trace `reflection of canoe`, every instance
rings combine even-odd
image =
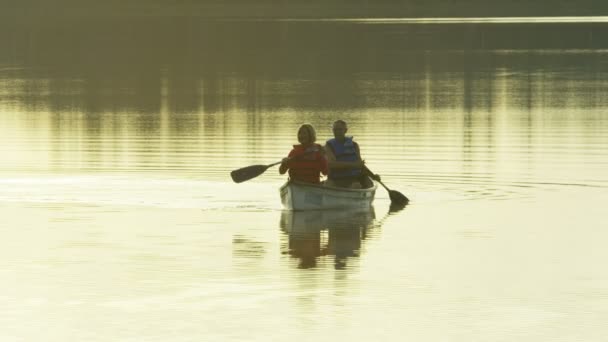
[[[286,232],[288,237],[286,253],[299,260],[298,268],[309,268],[317,266],[317,258],[329,255],[334,255],[334,268],[342,268],[346,267],[347,258],[359,256],[362,240],[365,239],[367,229],[371,227],[375,221],[375,212],[373,207],[363,209],[312,211],[296,211],[286,210],[282,211],[280,225],[282,230]]]
[[[375,211],[373,205],[368,208],[356,209],[317,211],[297,211],[283,210],[281,213],[281,221],[280,225],[283,230],[289,234],[304,234],[317,233],[322,230],[329,229],[351,229],[362,228],[367,229],[375,221]]]
[[[281,200],[285,209],[292,210],[314,210],[325,209],[348,208],[364,208],[370,206],[374,198],[377,185],[374,183],[373,187],[365,189],[359,189],[341,188],[291,181],[287,181],[280,189]]]

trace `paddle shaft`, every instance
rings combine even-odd
[[[382,181],[376,180],[376,181],[382,185],[386,190],[390,192],[391,191]]]
[[[370,176],[376,175],[368,168],[368,167],[364,165],[363,168],[368,174]],[[383,182],[379,180],[374,180],[377,182],[381,184],[386,190],[390,192],[391,191]]]
[[[281,164],[283,161],[282,160],[268,165],[267,164],[267,168],[269,168],[276,165]],[[293,159],[295,157],[290,157],[289,160]]]
[[[406,205],[409,200],[406,196],[399,192],[398,191],[389,189],[382,181],[378,180],[375,180],[379,183],[386,189],[393,204],[402,204]],[[363,168],[368,174],[369,175],[373,176],[374,174],[368,167],[364,165]]]

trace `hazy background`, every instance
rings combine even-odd
[[[0,2],[0,234],[0,340],[5,341],[201,341],[334,340],[495,341],[604,341],[608,309],[608,274],[600,261],[608,259],[605,204],[608,199],[608,74],[607,25],[600,2],[360,2],[176,2],[64,2]],[[368,164],[390,187],[406,194],[412,202],[402,211],[390,212],[388,194],[380,187],[372,208],[363,211],[283,212],[277,191],[286,178],[273,169],[247,183],[233,184],[228,173],[235,168],[280,160],[296,141],[297,126],[306,121],[317,127],[320,143],[331,137],[331,122],[345,118]],[[383,20],[388,17],[468,17],[461,20]],[[587,18],[533,18],[537,15],[593,15]],[[499,22],[493,15],[527,17]]]

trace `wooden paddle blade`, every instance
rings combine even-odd
[[[230,175],[232,179],[235,183],[240,183],[249,180],[258,176],[265,172],[269,166],[267,165],[252,165],[232,171]]]
[[[406,196],[399,192],[395,190],[390,190],[389,192],[389,196],[391,200],[392,204],[400,205],[404,205],[408,203],[410,201],[409,200]]]

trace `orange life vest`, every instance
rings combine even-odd
[[[314,145],[305,148],[303,145],[294,145],[292,150],[289,154],[289,157],[295,157],[288,162],[289,172],[289,178],[292,180],[318,184],[320,181],[320,173],[327,175],[327,161],[322,151],[323,151],[321,146],[317,144],[312,144]]]

